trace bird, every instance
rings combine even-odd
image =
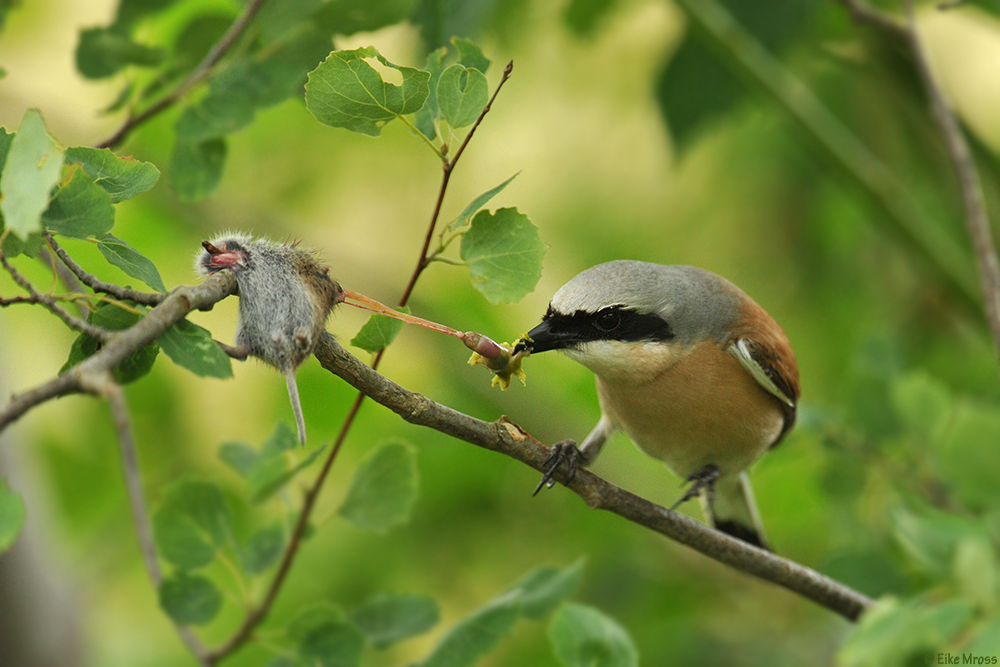
[[[338,282],[330,278],[330,269],[321,263],[314,252],[299,247],[294,243],[281,243],[243,233],[226,232],[209,241],[203,241],[195,263],[196,271],[205,276],[224,269],[232,270],[236,278],[240,298],[236,342],[238,352],[255,357],[283,372],[296,421],[299,440],[303,446],[306,441],[306,431],[295,376],[296,369],[314,350],[325,331],[325,324],[333,308],[344,300],[344,291]]]
[[[601,418],[579,447],[571,440],[554,445],[537,491],[554,483],[552,477],[560,466],[568,466],[570,479],[578,466],[592,463],[611,434],[621,429],[643,451],[691,484],[673,508],[698,495],[707,519],[716,529],[763,549],[769,547],[746,470],[766,451],[778,445],[794,425],[800,392],[798,366],[787,336],[771,316],[746,293],[721,276],[697,267],[616,259],[580,272],[554,294],[540,323],[517,342],[513,352],[531,355],[557,349],[595,373]]]

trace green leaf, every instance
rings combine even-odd
[[[376,649],[383,649],[397,642],[427,632],[439,622],[439,612],[436,602],[427,596],[398,594],[380,594],[363,603],[350,613],[350,620],[361,630]]]
[[[337,606],[328,602],[319,602],[306,605],[299,608],[288,623],[287,630],[288,636],[297,643],[301,643],[312,631],[325,625],[342,622],[344,616],[343,611]]]
[[[251,446],[245,443],[234,442],[221,445],[219,451],[219,457],[238,473],[243,477],[247,477],[253,468],[259,456],[259,452]]]
[[[965,626],[972,617],[973,607],[969,602],[954,600],[932,605],[922,598],[900,603],[893,598],[885,598],[867,610],[841,646],[837,656],[837,664],[846,667],[922,664],[925,658],[940,650]]]
[[[541,242],[537,229],[526,216],[520,213],[514,208],[501,208],[492,214],[485,210],[479,212],[473,219],[470,228],[462,238],[461,257],[469,267],[473,285],[492,303],[512,303],[518,301],[533,290],[541,276],[541,263],[548,246]]]
[[[152,163],[139,161],[131,157],[119,157],[108,149],[97,149],[86,147],[77,147],[66,150],[66,163],[80,163],[86,173],[110,196],[112,203],[118,203],[135,197],[151,189],[158,180],[160,172]]]
[[[488,101],[488,85],[485,75],[478,70],[457,65],[451,65],[441,75],[438,83],[437,96],[441,116],[452,128],[460,128],[473,124],[479,116]]]
[[[519,593],[514,592],[504,594],[457,623],[443,636],[434,650],[425,662],[421,663],[421,667],[471,667],[484,655],[493,649],[503,637],[509,635],[519,615],[520,607]]]
[[[476,197],[462,212],[462,213],[451,222],[448,227],[448,231],[454,231],[468,224],[471,218],[488,202],[497,194],[505,188],[512,180],[518,176],[520,172],[517,172],[502,183]]]
[[[400,320],[383,315],[373,314],[351,341],[351,345],[372,353],[377,352],[391,344],[402,328],[404,323]],[[409,313],[409,308],[403,307],[396,309],[400,312]]]
[[[454,37],[450,40],[457,49],[459,54],[458,63],[468,68],[474,69],[485,75],[491,64],[491,60],[484,55],[480,47],[470,40],[458,37]]]
[[[598,27],[602,22],[616,7],[618,0],[571,0],[564,12],[563,18],[567,26],[580,37],[593,37]]]
[[[233,376],[229,357],[218,345],[207,330],[184,319],[179,322],[165,332],[159,339],[160,347],[175,363],[200,376],[206,377],[229,378]]]
[[[128,384],[145,376],[152,368],[159,352],[159,344],[153,342],[138,349],[112,370],[112,375],[118,384]],[[143,316],[112,304],[102,304],[87,317],[89,322],[106,329],[117,331],[126,329],[137,323]],[[87,334],[81,333],[75,339],[66,362],[59,372],[64,373],[97,352],[101,347],[98,341]]]
[[[153,263],[134,248],[122,240],[110,234],[103,234],[97,238],[98,249],[108,262],[124,271],[127,275],[142,281],[149,286],[162,293],[168,292],[157,269]]]
[[[1000,410],[994,406],[967,401],[957,404],[951,414],[948,426],[941,437],[932,442],[933,450],[937,464],[936,470],[948,483],[949,491],[964,506],[979,510],[991,509],[1000,506],[1000,487],[996,482],[996,472],[1000,467],[1000,447],[996,447],[1000,439]]]
[[[213,90],[198,102],[185,108],[178,120],[176,126],[178,140],[192,145],[211,139],[218,138],[237,131],[252,124],[255,114],[254,106],[247,89],[240,87],[226,87],[225,91]]]
[[[576,591],[582,578],[585,559],[580,559],[572,565],[564,569],[552,566],[540,567],[521,578],[509,591],[519,591],[521,602],[521,615],[538,621],[551,613],[562,601]]]
[[[439,109],[437,97],[437,87],[440,76],[446,67],[445,58],[447,51],[446,47],[441,47],[430,53],[427,58],[424,68],[430,75],[428,84],[429,94],[424,104],[414,116],[414,127],[432,142],[437,136],[436,121],[439,116]]]
[[[23,526],[25,515],[25,509],[23,501],[19,495],[11,490],[5,479],[0,478],[0,554],[6,552],[14,543]]]
[[[214,619],[222,607],[222,595],[210,580],[200,575],[194,575],[181,571],[164,578],[159,587],[159,599],[161,608],[179,625],[203,625]]]
[[[306,660],[306,664],[324,667],[356,667],[360,664],[365,644],[364,635],[352,625],[341,622],[329,622],[314,628],[307,633],[298,646],[299,655]]]
[[[935,576],[944,576],[951,570],[956,549],[961,541],[968,539],[988,539],[988,535],[984,526],[975,521],[944,512],[932,510],[924,510],[920,515],[902,508],[896,508],[890,515],[894,538],[913,564]]]
[[[164,499],[153,515],[154,540],[161,556],[179,568],[186,570],[193,570],[209,564],[214,558],[216,551],[231,541],[232,513],[219,487],[209,482],[183,477],[169,486],[165,492]]]
[[[128,65],[134,65],[150,67],[160,64],[166,55],[163,49],[143,45],[133,42],[127,33],[115,27],[99,27],[81,31],[80,38],[76,51],[76,67],[84,77],[92,79],[106,78],[115,74]]]
[[[82,239],[103,234],[111,230],[114,226],[115,212],[110,196],[94,182],[84,170],[76,167],[70,167],[70,181],[60,188],[44,213],[42,219],[44,227],[58,234]]]
[[[210,195],[217,187],[220,182],[227,152],[226,141],[220,137],[200,142],[178,141],[175,145],[170,173],[172,186],[180,199],[187,202],[198,201]]]
[[[267,499],[286,485],[302,470],[310,465],[326,449],[325,445],[314,450],[293,468],[287,470],[287,463],[283,455],[279,464],[275,463],[279,460],[275,457],[260,457],[248,477],[248,488],[252,502],[259,503]]]
[[[283,552],[285,545],[285,532],[281,524],[275,523],[256,532],[241,551],[242,560],[245,570],[252,575],[260,574],[276,562]]]
[[[953,413],[952,398],[946,387],[924,373],[912,373],[894,379],[891,389],[892,404],[901,421],[913,435],[925,441],[933,442],[940,437],[949,423]]]
[[[974,601],[981,609],[994,609],[998,593],[998,566],[996,553],[991,543],[985,538],[968,537],[958,543],[952,568],[955,582],[964,599]]]
[[[395,65],[387,61],[373,46],[360,49],[334,52],[310,74],[306,86],[306,106],[321,123],[334,127],[340,127],[371,136],[378,136],[383,125],[399,116],[416,112],[422,107],[429,93],[430,73]],[[403,75],[403,85],[397,86],[383,81],[381,75],[363,59],[375,58],[383,65],[397,70]]]
[[[26,241],[21,241],[15,234],[8,234],[3,241],[2,250],[7,257],[10,258],[23,254],[30,257],[37,257],[41,248],[43,241],[42,237],[40,233],[30,233]],[[0,223],[4,222],[1,215],[0,217]],[[2,224],[0,224],[0,229],[2,229]]]
[[[39,112],[31,108],[25,113],[18,132],[11,141],[0,182],[0,210],[7,228],[24,242],[30,234],[42,232],[41,215],[48,205],[51,192],[60,179],[64,156],[48,135]]]
[[[566,603],[557,611],[549,627],[549,636],[557,658],[565,667],[639,667],[638,653],[628,633],[615,621],[596,609],[578,604]]]
[[[341,516],[362,529],[383,533],[395,526],[404,523],[408,520],[418,493],[418,476],[415,449],[410,445],[400,441],[390,441],[380,445],[363,461],[355,472],[346,497],[339,510]]]
[[[674,54],[657,83],[656,96],[676,144],[682,150],[686,149],[701,129],[748,98],[751,92],[731,70],[728,63],[720,61],[720,50],[696,30],[688,30],[680,46]],[[719,10],[730,13],[733,19],[755,37],[763,48],[773,52],[783,50],[786,45],[805,34],[819,2],[815,0],[773,0],[765,4],[743,2],[739,0],[718,0]]]
[[[2,173],[7,161],[8,154],[14,138],[16,134],[8,132],[5,128],[0,127],[0,173]]]
[[[313,21],[329,34],[334,32],[343,35],[349,35],[359,32],[370,32],[408,19],[413,13],[418,0],[380,0],[376,3],[369,0],[338,0],[334,2],[325,2],[321,8],[313,17]]]

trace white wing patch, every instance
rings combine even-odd
[[[747,344],[749,340],[741,338],[737,340],[725,350],[743,366],[764,389],[776,397],[783,403],[792,408],[796,407],[794,401],[783,392],[771,379],[760,364],[754,359]]]

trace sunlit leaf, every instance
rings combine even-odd
[[[334,127],[340,127],[371,136],[378,136],[384,124],[399,116],[416,112],[422,107],[429,93],[429,73],[411,68],[394,65],[388,61],[373,47],[334,52],[310,74],[306,87],[306,106],[321,123]],[[366,62],[364,58],[375,58],[383,65],[398,70],[404,79],[401,87],[385,82],[377,71]]]
[[[540,278],[542,261],[547,247],[540,239],[537,229],[526,216],[520,213],[514,208],[502,208],[493,213],[485,210],[481,211],[473,218],[471,226],[461,240],[461,257],[468,266],[473,284],[491,303],[512,303],[518,301],[532,291]]]
[[[449,231],[454,231],[468,224],[471,218],[497,194],[505,188],[512,180],[518,176],[520,172],[518,172],[500,184],[476,197],[448,226]]]
[[[18,132],[11,141],[0,182],[0,211],[4,219],[5,227],[24,241],[31,234],[41,232],[41,215],[48,206],[50,194],[60,179],[64,156],[49,136],[38,111],[32,109],[25,113]]]
[[[441,75],[438,83],[437,96],[441,118],[454,128],[465,127],[474,123],[487,103],[489,94],[486,77],[478,70],[457,65],[451,65]]]
[[[115,210],[108,193],[98,186],[82,168],[72,167],[69,182],[59,188],[42,217],[44,227],[58,234],[83,239],[107,233],[113,228],[115,219]]]
[[[150,260],[124,241],[110,234],[103,234],[97,238],[98,249],[108,262],[121,269],[129,276],[140,280],[161,293],[166,293],[167,291],[157,268]]]
[[[373,314],[350,342],[354,346],[369,352],[374,353],[390,345],[402,328],[404,323],[400,320],[383,315]],[[404,307],[397,309],[401,312],[410,313],[409,308]]]
[[[100,187],[110,195],[112,203],[118,203],[135,197],[151,189],[158,180],[160,172],[152,163],[140,161],[130,157],[120,157],[108,149],[97,149],[85,147],[77,147],[66,150],[66,163],[80,163],[84,170],[94,181]]]

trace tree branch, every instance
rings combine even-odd
[[[28,292],[32,301],[43,306],[62,320],[65,324],[71,328],[84,333],[103,343],[108,342],[113,336],[112,332],[92,324],[67,312],[57,304],[57,300],[49,295],[38,292],[31,283],[18,272],[9,262],[4,253],[0,250],[0,263],[12,277],[18,285]]]
[[[81,388],[89,393],[107,398],[110,406],[120,446],[123,469],[132,516],[146,569],[154,586],[157,590],[162,580],[162,573],[158,562],[138,465],[130,417],[122,388],[114,382],[109,372],[105,371],[99,375],[85,376]],[[174,624],[182,640],[202,665],[209,665],[204,658],[205,647],[189,627]]]
[[[881,11],[864,4],[861,0],[839,0],[851,13],[855,21],[873,26],[895,39],[901,39],[909,49],[931,108],[931,114],[938,128],[961,189],[967,229],[974,249],[980,281],[983,303],[982,308],[1000,360],[1000,264],[992,237],[980,176],[963,132],[951,106],[934,74],[929,55],[917,28],[912,0],[902,0],[906,21],[902,23]]]
[[[85,285],[97,292],[108,294],[120,300],[133,302],[141,305],[156,306],[166,298],[165,294],[145,292],[101,281],[83,269],[65,250],[54,238],[48,230],[43,231],[43,237],[65,266]]]
[[[132,327],[116,332],[98,352],[58,377],[39,387],[14,398],[0,409],[0,432],[31,409],[53,398],[82,391],[86,382],[116,367],[130,355],[143,346],[152,342],[193,310],[210,310],[217,302],[236,291],[236,280],[231,271],[219,271],[197,286],[182,286],[175,289],[156,307]]]
[[[110,137],[96,145],[97,148],[113,148],[122,143],[132,130],[169,108],[178,101],[193,87],[210,74],[213,68],[222,58],[239,40],[266,0],[250,0],[241,14],[188,77],[181,82],[172,92],[138,115],[130,116],[122,126]]]
[[[853,621],[873,603],[872,599],[809,568],[738,540],[619,488],[586,469],[579,469],[568,487],[584,499],[590,508],[606,510],[666,536],[745,573],[782,586]],[[507,455],[541,472],[549,450],[518,426],[504,417],[495,422],[485,422],[459,412],[408,390],[380,375],[348,353],[331,336],[325,335],[315,353],[323,367],[411,423],[428,427],[478,446]]]

